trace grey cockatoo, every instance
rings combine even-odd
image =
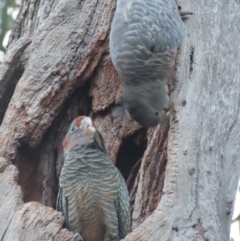
[[[166,121],[166,113],[170,108],[170,99],[168,93],[168,87],[167,83],[169,78],[172,78],[172,67],[176,54],[177,47],[179,47],[184,35],[184,25],[180,16],[175,0],[118,0],[116,10],[111,27],[110,36],[110,55],[113,63],[120,76],[123,88],[123,95],[117,104],[124,110],[123,112],[130,116],[141,125],[146,127],[155,126]]]

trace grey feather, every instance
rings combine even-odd
[[[181,19],[175,0],[118,0],[116,10],[111,27],[110,36],[110,55],[113,63],[120,76],[123,88],[123,99],[124,107],[129,112],[130,116],[142,125],[147,127],[156,125],[162,123],[166,120],[165,110],[170,108],[170,101],[168,94],[167,80],[172,76],[171,69],[176,53],[176,49],[180,44],[184,35],[184,25]]]

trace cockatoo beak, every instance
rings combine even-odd
[[[80,129],[84,130],[88,130],[92,132],[95,132],[96,130],[92,123],[92,122],[91,118],[87,117],[85,117],[82,121],[80,127]]]

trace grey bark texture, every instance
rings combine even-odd
[[[58,185],[58,178],[63,162],[61,143],[73,118],[83,114],[92,116],[95,125],[103,135],[110,158],[118,167],[126,180],[130,192],[132,208],[133,230],[124,240],[129,241],[194,241],[198,240],[221,241],[229,240],[230,221],[240,172],[240,141],[239,137],[240,121],[240,70],[240,48],[237,40],[240,30],[240,1],[191,1],[185,0],[177,1],[182,10],[192,11],[193,15],[186,21],[186,31],[177,62],[177,84],[171,95],[173,106],[169,123],[146,130],[130,119],[125,125],[119,118],[111,115],[111,107],[115,99],[121,95],[121,87],[119,78],[111,63],[108,51],[108,34],[116,2],[108,0],[87,0],[81,1],[69,0],[49,1],[23,0],[17,22],[12,32],[5,61],[0,65],[0,154],[0,237],[2,241],[72,240],[72,233],[62,228],[63,216],[54,210]]]

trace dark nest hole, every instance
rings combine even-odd
[[[21,146],[19,147],[17,156],[13,164],[19,169],[19,184],[22,189],[24,202],[35,201],[40,202],[41,204],[55,208],[56,206],[56,201],[58,190],[58,180],[63,162],[62,142],[72,120],[78,116],[83,115],[88,115],[91,108],[91,99],[88,94],[89,92],[89,85],[85,85],[75,90],[62,106],[62,109],[44,135],[40,143],[37,147],[33,148],[28,145],[28,140],[21,140]]]
[[[140,166],[140,162],[143,155],[146,149],[147,145],[147,130],[144,128],[142,128],[132,135],[127,137],[123,140],[118,152],[116,160],[116,165],[122,174],[124,178],[127,183],[129,189],[131,185],[135,179],[136,176]]]
[[[45,185],[44,186],[45,178],[49,179],[51,177],[45,177],[48,175],[43,171],[44,167],[42,151],[45,149],[42,145],[37,148],[31,148],[27,145],[23,144],[19,149],[18,153],[18,157],[14,163],[17,167],[19,171],[19,184],[21,187],[23,194],[23,202],[36,201],[44,204],[43,196]],[[53,180],[46,180],[47,183],[51,181],[51,185],[56,184],[56,174],[54,173],[54,169],[48,162],[47,164],[49,167],[48,172],[52,173],[51,178]],[[49,206],[50,202],[54,199],[54,193],[50,185],[48,190],[50,196],[45,204]]]

